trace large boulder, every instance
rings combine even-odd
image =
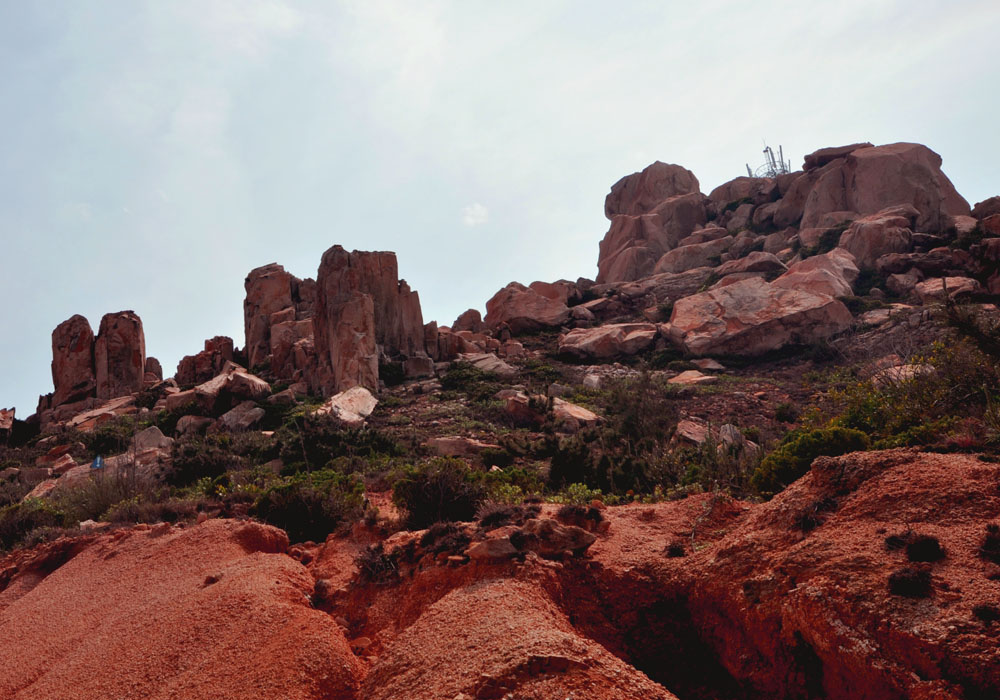
[[[793,264],[785,273],[772,282],[773,286],[835,297],[849,296],[853,294],[852,286],[859,274],[859,270],[851,253],[841,248],[837,248],[825,254],[813,256]]]
[[[754,251],[744,257],[724,263],[716,269],[716,274],[720,277],[733,274],[756,273],[763,274],[781,273],[787,270],[786,266],[774,254],[761,251]]]
[[[701,267],[713,267],[717,265],[719,256],[728,250],[734,239],[729,236],[700,243],[675,248],[665,253],[657,262],[653,270],[653,274],[678,273]]]
[[[132,310],[103,315],[94,347],[95,371],[97,386],[97,398],[108,399],[131,394],[142,390],[145,371],[145,345],[142,321]]]
[[[840,237],[839,246],[848,251],[854,256],[859,267],[870,270],[876,268],[876,261],[883,255],[894,253],[908,253],[912,248],[913,234],[909,227],[911,219],[917,216],[916,210],[908,206],[890,208],[853,221]]]
[[[836,158],[808,175],[816,177],[804,205],[801,224],[803,228],[816,227],[824,214],[836,211],[852,211],[862,215],[874,214],[894,205],[910,205],[919,212],[913,225],[921,232],[938,232],[947,228],[951,216],[970,214],[969,206],[940,169],[941,157],[925,146],[912,143],[896,143],[881,146],[856,148],[842,158]],[[783,226],[776,215],[775,224]]]
[[[80,315],[75,315],[57,326],[52,332],[52,348],[53,356],[51,368],[55,390],[51,402],[52,407],[80,400],[94,395],[96,388],[96,380],[94,368],[94,336],[90,325],[86,318]]]
[[[513,281],[495,294],[486,304],[487,314],[484,322],[489,329],[494,330],[505,324],[515,334],[529,332],[545,328],[559,327],[570,319],[570,309],[563,301]]]
[[[378,402],[372,393],[362,386],[356,386],[331,397],[319,408],[314,412],[318,415],[330,415],[350,427],[360,427],[375,408]]]
[[[827,295],[774,286],[759,278],[750,278],[719,288],[685,298],[675,302],[668,331],[670,339],[682,349],[694,355],[756,355],[792,344],[815,342],[847,329],[851,325],[852,316],[844,304]]]
[[[778,184],[775,178],[740,176],[717,187],[710,192],[708,197],[720,210],[728,207],[732,209],[737,202],[744,202],[759,205],[773,201],[779,196]]]
[[[822,148],[804,157],[803,170],[807,171],[819,168],[835,160],[845,157],[853,152],[862,148],[870,148],[874,145],[869,142],[863,142],[842,146]]]
[[[222,371],[227,362],[232,362],[234,357],[234,341],[227,336],[217,336],[210,339],[205,340],[203,350],[196,354],[183,357],[178,364],[174,379],[180,386],[189,386],[207,381],[216,376]]]
[[[558,346],[559,352],[581,359],[607,359],[634,355],[651,347],[658,335],[657,327],[650,323],[626,323],[605,325],[593,328],[573,329],[560,338]]]
[[[618,214],[635,215],[649,212],[661,202],[673,196],[700,192],[699,182],[692,172],[678,165],[664,163],[656,161],[640,172],[624,177],[613,185],[605,200],[605,215],[610,219]]]
[[[600,244],[598,283],[630,281],[649,274],[653,264],[663,253],[677,246],[680,241],[707,222],[706,198],[702,194],[695,192],[673,196],[661,202],[648,213],[632,215],[623,214],[612,217],[611,227]]]
[[[452,331],[461,331],[466,330],[476,333],[480,333],[486,330],[486,326],[482,319],[480,312],[475,309],[469,309],[460,314],[452,326]]]
[[[271,392],[270,385],[264,380],[250,373],[244,368],[229,361],[220,374],[208,381],[196,386],[188,397],[188,391],[167,396],[166,403],[169,411],[173,407],[180,407],[194,399],[204,410],[218,412],[226,409],[241,401],[261,401],[267,398]]]

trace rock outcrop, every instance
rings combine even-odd
[[[246,294],[244,305],[245,354],[250,368],[266,366],[278,377],[286,379],[300,379],[302,370],[309,364],[309,359],[296,361],[290,348],[298,341],[312,334],[311,320],[316,302],[316,282],[310,279],[302,280],[285,271],[281,265],[273,263],[251,270],[244,282]],[[311,358],[311,348],[303,345],[300,349]]]
[[[568,321],[571,313],[565,299],[556,294],[552,294],[545,283],[536,282],[527,287],[517,282],[512,282],[493,296],[486,304],[487,313],[484,324],[491,330],[495,330],[505,325],[514,335],[549,328],[559,327]]]
[[[142,390],[146,374],[145,342],[141,319],[132,310],[106,314],[102,319],[98,335],[94,336],[89,323],[83,316],[76,315],[57,326],[52,335],[52,372],[54,392],[39,399],[39,415],[64,406],[69,410],[73,405],[83,410],[93,407],[96,399],[104,400],[125,396]]]
[[[131,310],[104,315],[96,338],[94,353],[98,399],[108,399],[126,395],[140,391],[143,387],[145,368],[145,342],[141,318]]]
[[[667,335],[683,350],[694,355],[724,355],[728,354],[757,355],[793,343],[811,343],[847,329],[853,318],[843,303],[827,295],[773,285],[759,278],[749,278],[720,288],[681,299],[675,303]]]
[[[52,347],[53,357],[51,366],[54,388],[51,403],[52,407],[80,400],[95,395],[96,383],[94,356],[94,335],[90,325],[86,318],[80,315],[75,315],[57,326],[52,332]]]
[[[183,357],[180,361],[174,378],[179,385],[188,386],[205,382],[221,373],[227,362],[234,361],[234,343],[232,339],[226,336],[217,336],[210,339],[205,340],[203,350],[197,354]]]
[[[942,162],[940,156],[925,146],[911,143],[896,143],[876,147],[864,146],[855,148],[845,155],[834,158],[821,167],[808,173],[813,182],[803,207],[801,226],[805,228],[817,226],[824,214],[841,211],[854,212],[858,215],[872,215],[892,206],[909,205],[918,211],[914,224],[917,230],[924,232],[938,232],[948,227],[952,215],[969,215],[969,204],[960,196],[940,168]]]

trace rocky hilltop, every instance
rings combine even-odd
[[[297,279],[276,262],[250,271],[245,280],[244,339],[216,336],[181,361],[171,378],[146,351],[142,322],[134,310],[105,314],[95,335],[87,319],[75,315],[52,331],[52,387],[26,421],[0,410],[0,696],[14,698],[928,698],[979,699],[1000,694],[1000,310],[1000,196],[970,207],[941,170],[941,158],[922,144],[859,144],[817,150],[792,174],[731,180],[705,195],[691,170],[658,162],[613,184],[604,204],[610,228],[600,243],[597,280],[511,283],[448,326],[424,320],[417,292],[399,277],[395,253],[328,249],[313,279]]]

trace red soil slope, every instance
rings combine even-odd
[[[534,556],[469,561],[459,554],[425,552],[413,533],[398,533],[384,545],[408,550],[396,578],[376,583],[358,579],[353,559],[374,534],[365,530],[290,552],[281,531],[250,523],[211,521],[188,529],[163,526],[59,541],[0,560],[0,698],[349,698],[360,700],[399,698],[682,698],[686,700],[770,698],[935,698],[976,700],[1000,696],[1000,625],[981,612],[1000,603],[1000,567],[980,554],[988,526],[1000,517],[1000,466],[971,457],[895,450],[818,459],[809,474],[767,504],[750,505],[707,493],[677,502],[603,509],[611,529],[600,534],[585,557],[551,561]],[[914,564],[905,550],[886,546],[888,536],[904,541],[916,534],[937,538],[944,556]],[[927,570],[930,586],[912,598],[889,591],[889,577],[906,566]],[[487,534],[467,526],[473,538],[501,537],[510,527]],[[555,506],[545,506],[542,517],[554,517]]]

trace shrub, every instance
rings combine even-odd
[[[487,501],[477,511],[476,518],[483,529],[488,530],[507,525],[521,525],[527,520],[538,516],[542,510],[539,504],[525,504],[517,505]]]
[[[996,605],[987,603],[975,606],[972,611],[974,616],[981,621],[988,625],[992,623],[1000,620],[1000,608]]]
[[[795,519],[795,527],[806,533],[810,532],[824,523],[826,519],[826,514],[836,510],[838,504],[834,499],[828,497],[817,500],[798,514]]]
[[[107,469],[94,471],[88,479],[62,492],[56,500],[61,510],[66,514],[67,522],[75,523],[89,519],[94,520],[100,519],[110,508],[126,500],[142,497],[154,501],[152,484],[136,476],[133,469],[127,468],[115,473],[108,473]]]
[[[776,420],[785,423],[794,423],[799,417],[799,411],[792,403],[784,402],[775,406],[774,414]]]
[[[230,469],[237,469],[245,466],[245,460],[233,454],[226,441],[227,436],[208,436],[177,439],[172,448],[172,468],[167,477],[168,482],[176,486],[186,486],[203,477],[214,478],[223,474]]]
[[[604,520],[600,510],[592,506],[588,506],[580,504],[566,504],[559,508],[556,514],[556,518],[562,523],[579,527],[589,530],[594,530],[600,522]]]
[[[406,379],[405,369],[402,362],[389,362],[387,363],[380,363],[379,368],[379,379],[383,381],[387,387],[397,386],[403,383]]]
[[[402,448],[391,436],[373,428],[346,428],[338,421],[330,416],[305,415],[292,418],[277,433],[279,454],[289,473],[327,468],[331,461],[344,457],[367,459],[400,456],[403,452]]]
[[[81,437],[89,452],[95,455],[111,455],[123,453],[128,450],[136,433],[149,425],[141,422],[130,416],[121,416],[105,422],[99,425],[91,433],[82,433]]]
[[[979,556],[996,564],[1000,564],[1000,526],[991,522],[986,527],[986,533],[979,550]]]
[[[835,427],[790,434],[779,448],[763,459],[760,465],[751,477],[751,486],[760,494],[774,494],[805,474],[813,460],[819,456],[836,456],[855,451],[868,449],[870,441],[866,434],[854,429]]]
[[[326,470],[316,472],[295,474],[266,489],[257,499],[251,512],[261,520],[284,529],[292,541],[300,542],[308,540],[320,542],[346,522],[359,519],[363,515],[365,499],[364,485],[361,479]]]
[[[928,569],[910,566],[898,569],[889,575],[888,582],[889,592],[894,595],[915,598],[924,598],[929,596],[931,592],[931,575]]]
[[[435,555],[446,553],[452,554],[463,552],[472,540],[464,529],[451,522],[439,522],[430,526],[420,539],[419,544],[425,551]]]
[[[836,424],[863,431],[873,438],[875,448],[883,448],[930,443],[943,434],[962,416],[982,414],[1000,387],[1000,376],[997,365],[970,343],[954,339],[950,342],[935,342],[923,352],[909,358],[909,363],[929,366],[932,370],[898,381],[885,382],[878,388],[869,379],[863,379],[831,393],[840,413],[835,419]]]
[[[0,509],[0,549],[8,549],[23,542],[33,531],[44,528],[63,527],[67,524],[66,514],[56,506],[44,500],[38,499],[29,499],[21,503],[10,505]]]
[[[684,543],[678,540],[675,540],[668,544],[663,553],[669,558],[680,558],[686,556],[686,551]]]
[[[360,576],[363,581],[374,583],[388,583],[397,579],[399,575],[397,559],[395,553],[386,553],[381,542],[369,546],[359,554],[355,560]]]
[[[934,562],[944,558],[945,553],[937,538],[929,535],[914,535],[910,541],[906,544],[906,552],[908,560],[912,562]]]
[[[459,391],[464,393],[470,400],[478,402],[489,402],[502,386],[495,374],[484,371],[468,363],[455,362],[440,380],[443,389],[447,391]]]
[[[411,529],[423,529],[437,522],[460,521],[471,521],[486,496],[486,489],[480,476],[470,470],[463,461],[452,458],[436,458],[428,462],[407,467],[393,488],[393,502],[407,512],[406,523]]]
[[[175,522],[192,519],[197,515],[199,504],[198,500],[174,498],[161,501],[151,500],[140,496],[136,496],[120,502],[111,507],[101,516],[101,520],[113,523],[140,523]]]

